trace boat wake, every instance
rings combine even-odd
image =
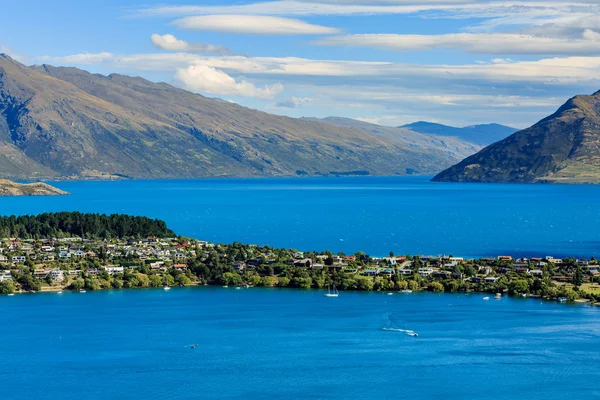
[[[381,328],[385,331],[389,331],[398,332],[404,333],[410,336],[418,337],[418,335],[415,331],[411,330],[396,328]]]

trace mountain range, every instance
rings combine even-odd
[[[523,130],[487,147],[434,177],[433,181],[461,182],[576,183],[600,183],[600,91],[592,95],[581,95],[571,98],[553,114],[527,129]]]
[[[5,55],[0,55],[0,177],[31,180],[54,178],[170,178],[276,176],[434,174],[481,149],[480,145],[458,138],[420,133],[400,128],[385,128],[345,119],[325,120],[297,119],[269,114],[230,103],[209,98],[163,83],[154,83],[142,78],[113,74],[105,76],[73,68],[46,65],[26,66]]]
[[[494,123],[490,124],[486,124],[474,125],[461,128],[423,121],[417,122],[402,126],[399,128],[409,129],[415,132],[440,136],[446,136],[455,137],[484,147],[503,139],[518,131],[518,129]]]

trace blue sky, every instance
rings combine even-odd
[[[479,123],[496,122],[525,128],[552,112],[573,95],[600,90],[600,6],[597,1],[475,0],[325,0],[237,1],[233,0],[161,1],[157,3],[108,0],[102,2],[21,0],[3,6],[3,22],[0,26],[0,50],[29,65],[43,63],[74,66],[98,73],[123,73],[166,82],[211,97],[218,97],[267,112],[298,117],[344,116],[387,125],[399,125],[419,120],[426,120],[462,126]]]

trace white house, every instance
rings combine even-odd
[[[109,275],[113,275],[119,273],[123,273],[124,271],[124,267],[120,266],[105,266],[104,269]]]
[[[0,270],[0,282],[6,281],[8,280],[12,280],[11,272],[8,270]]]

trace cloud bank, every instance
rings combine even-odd
[[[159,35],[154,33],[151,37],[151,42],[155,47],[164,50],[179,52],[194,52],[207,54],[228,55],[232,52],[226,47],[219,45],[204,44],[199,42],[193,43],[178,39],[172,34]]]

